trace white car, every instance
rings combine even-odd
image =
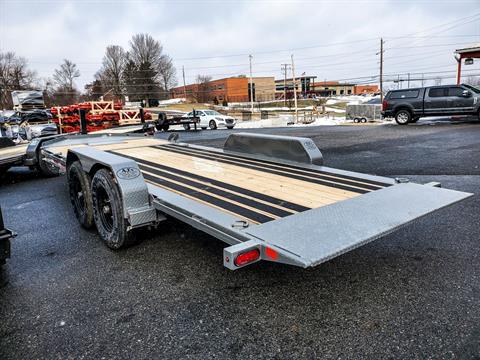
[[[204,109],[199,110],[195,110],[195,115],[201,119],[199,125],[203,130],[207,129],[207,127],[213,130],[222,127],[230,129],[233,129],[237,121],[233,117],[224,115],[216,111],[212,110]],[[193,111],[186,114],[185,116],[190,118],[194,116],[194,112]],[[190,125],[183,126],[188,130],[190,127]]]

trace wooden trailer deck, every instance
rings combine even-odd
[[[77,143],[58,142],[47,146],[43,150],[65,159],[69,149],[88,146],[134,160],[138,165],[146,182],[228,213],[251,223],[260,224],[314,208],[318,208],[390,186],[390,184],[356,176],[338,174],[323,168],[312,169],[251,158],[242,155],[171,143],[165,140],[132,137],[120,140],[114,137],[103,137]]]
[[[296,166],[258,160],[225,153],[166,143],[165,144],[149,146],[109,149],[108,152],[136,161],[146,181],[150,184],[164,188],[191,199],[198,201],[256,224],[263,223],[303,211],[328,205],[389,186],[390,184],[337,174],[325,171],[308,169]]]

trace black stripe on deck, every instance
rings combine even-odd
[[[372,190],[376,190],[380,188],[391,186],[391,184],[342,174],[338,174],[326,171],[315,169],[307,169],[302,167],[289,164],[278,163],[271,161],[260,159],[255,159],[235,154],[230,154],[211,150],[201,149],[173,144],[166,144],[154,147],[166,147],[178,149],[183,149],[186,151],[192,151],[198,153],[210,154],[213,156],[218,156],[229,159],[241,159],[253,164],[258,164],[259,163],[267,165],[273,165],[275,169],[284,168],[283,171],[287,171],[286,168],[298,174],[302,174],[310,176],[314,176],[316,174],[325,176],[320,177],[321,178],[333,181],[342,182],[347,185],[362,186],[366,189],[368,185],[373,185]],[[356,184],[350,181],[365,183],[363,184]]]
[[[139,166],[142,171],[142,173],[147,172],[153,173],[159,177],[166,178],[198,189],[236,202],[270,214],[280,217],[285,217],[293,214],[292,213],[248,198],[213,187],[169,173],[156,169],[144,166],[140,161]]]
[[[147,165],[157,169],[161,169],[204,182],[210,183],[213,185],[248,196],[291,210],[295,212],[302,212],[310,209],[310,208],[267,195],[247,189],[242,188],[234,185],[192,173],[153,162],[136,157],[127,155],[114,151],[108,151],[108,152],[134,160],[138,163]]]
[[[218,198],[210,195],[169,181],[158,177],[143,173],[145,179],[159,186],[194,198],[228,211],[228,212],[233,213],[258,223],[265,223],[274,220],[274,218],[265,215],[243,207]]]
[[[252,165],[244,163],[240,163],[233,160],[223,159],[219,157],[214,157],[197,153],[188,152],[188,149],[182,150],[166,147],[152,146],[161,150],[201,158],[208,160],[215,161],[232,165],[247,168],[254,170],[277,175],[282,176],[287,178],[291,178],[307,182],[321,185],[361,194],[365,194],[371,191],[363,188],[358,188],[338,183],[325,181],[323,180],[313,178],[309,178],[305,176],[282,172],[277,169],[272,169],[266,166],[260,165]],[[360,184],[355,185],[360,187]],[[379,188],[375,188],[376,191]]]

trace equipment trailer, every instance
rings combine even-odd
[[[229,244],[223,251],[223,264],[232,271],[260,260],[271,261],[305,267],[312,267],[378,238],[429,213],[467,198],[473,194],[440,188],[438,183],[422,185],[399,180],[324,167],[321,153],[311,139],[239,133],[230,135],[222,149],[199,146],[142,137],[124,136],[85,137],[72,140],[55,139],[45,143],[41,149],[42,158],[67,176],[70,194],[76,217],[85,228],[96,226],[100,236],[110,248],[117,249],[133,243],[136,228],[147,226],[159,227],[160,222],[172,216]]]

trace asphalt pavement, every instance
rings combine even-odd
[[[0,272],[0,359],[185,359],[241,358],[246,359],[391,358],[453,358],[480,359],[480,167],[480,122],[429,125],[420,121],[416,126],[332,126],[254,130],[258,132],[311,137],[322,151],[327,166],[381,175],[407,177],[418,182],[440,181],[444,187],[474,193],[474,197],[428,216],[400,230],[312,269],[261,262],[232,273],[222,266],[222,249],[226,244],[172,219],[162,224],[156,233],[142,233],[140,244],[118,252],[107,250],[94,231],[83,230],[76,221],[69,201],[64,177],[45,179],[26,169],[12,168],[0,184],[0,200],[6,224],[19,234],[12,244],[12,257]],[[231,130],[180,134],[182,140],[220,147]]]

